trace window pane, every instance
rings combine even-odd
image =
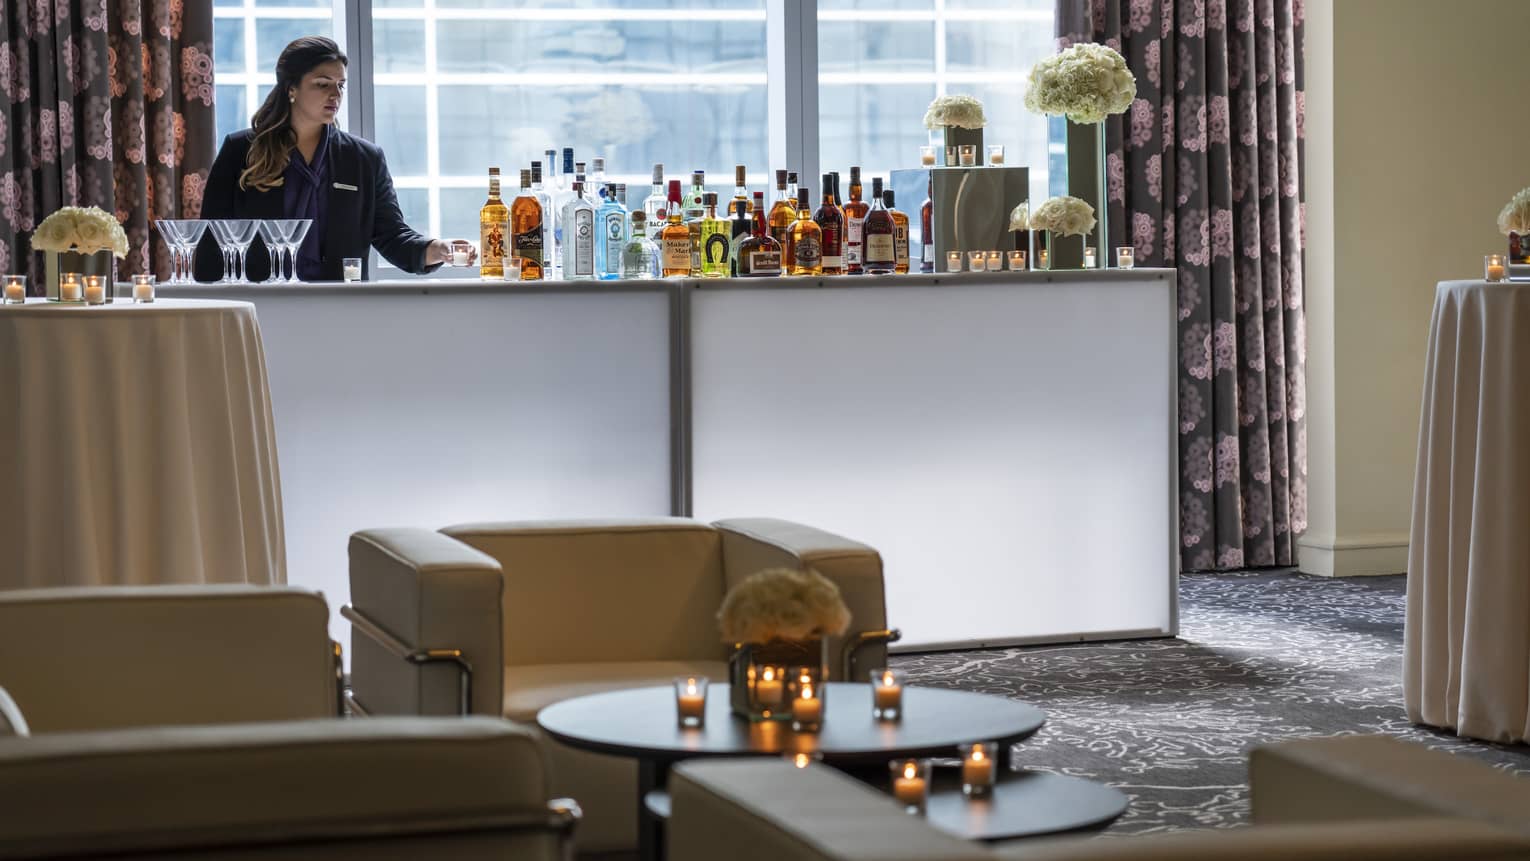
[[[560,73],[659,73],[663,74],[763,72],[765,29],[763,21],[584,21],[560,22],[496,20],[490,21],[442,20],[438,25],[438,69],[443,72]]]
[[[1050,25],[1044,28],[1027,21],[954,21],[947,24],[947,69],[954,72],[991,72],[1022,73],[1028,70],[1030,64],[1052,53],[1054,41]],[[1017,99],[1023,95],[1023,87],[1017,82],[1013,88]],[[1023,66],[1015,63],[1015,57],[1030,58]]]
[[[378,20],[374,26],[374,46],[373,57],[375,71],[379,73],[400,72],[410,72],[423,73],[425,66],[425,26],[422,20]]]
[[[918,165],[918,147],[928,142],[928,134],[922,124],[923,109],[935,95],[934,85],[851,85],[828,85],[820,87],[820,162],[824,171],[837,170],[847,174],[849,165],[862,165],[866,175],[885,174],[896,168]]]
[[[215,114],[219,146],[226,136],[247,127],[251,111],[247,109],[245,89],[244,85],[217,85],[215,89]]]
[[[305,18],[301,19],[269,18],[256,19],[256,42],[257,46],[256,71],[274,73],[276,62],[282,50],[292,41],[302,36],[315,35],[333,37],[333,22],[328,19]],[[261,5],[266,5],[266,0],[261,0]]]
[[[396,188],[396,192],[405,223],[409,225],[417,231],[423,234],[428,232],[429,192],[423,188]],[[386,261],[381,261],[386,265]]]
[[[231,72],[243,72],[245,67],[244,34],[244,22],[241,18],[225,17],[215,17],[214,22],[214,60],[216,73]]]
[[[448,238],[467,238],[477,242],[479,228],[478,214],[487,197],[487,179],[485,178],[482,188],[447,188],[440,190],[441,210],[441,236]],[[424,220],[417,223],[416,229],[423,230]]]
[[[424,87],[379,86],[375,87],[375,101],[378,119],[376,143],[384,149],[391,174],[425,176],[428,172],[427,145],[427,131],[420,119],[426,114],[426,96]]]
[[[935,27],[933,21],[893,22],[858,21],[825,21],[820,24],[819,69],[821,74],[864,72],[933,72],[935,68]]]

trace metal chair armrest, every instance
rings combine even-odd
[[[843,681],[851,681],[853,661],[857,653],[867,646],[876,643],[892,643],[901,640],[901,629],[885,629],[883,630],[863,631],[848,639],[843,646],[841,661],[842,677]]]
[[[457,665],[459,675],[459,714],[466,715],[471,713],[472,667],[460,649],[425,649],[412,647],[383,628],[375,621],[353,606],[348,604],[342,606],[340,612],[342,617],[350,621],[354,628],[395,656],[411,664],[450,663]],[[350,696],[350,703],[355,704],[355,698]],[[360,713],[367,713],[363,707]]]

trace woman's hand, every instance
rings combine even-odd
[[[466,252],[466,263],[454,264],[470,266],[475,264],[477,260],[477,252],[467,240],[458,239],[450,240],[434,239],[427,247],[425,258],[425,265],[430,266],[440,263],[452,264],[454,252]]]

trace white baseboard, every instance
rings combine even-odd
[[[1313,575],[1334,577],[1400,574],[1406,572],[1409,535],[1405,532],[1365,533],[1337,537],[1329,535],[1306,534],[1299,540],[1298,565],[1301,572]]]

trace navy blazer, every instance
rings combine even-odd
[[[429,240],[405,224],[382,150],[373,143],[334,128],[328,155],[331,187],[328,191],[326,222],[320,241],[322,280],[342,281],[342,260],[348,257],[362,258],[364,279],[369,267],[369,246],[375,246],[382,256],[404,271],[419,274],[439,268],[423,264]],[[265,191],[239,187],[239,175],[245,168],[254,130],[246,129],[226,137],[210,169],[200,217],[207,219],[284,219],[284,189],[280,186]],[[222,265],[216,241],[209,230],[198,247],[194,270],[197,280],[214,281],[221,277]],[[246,256],[249,281],[265,280],[270,274],[270,254],[258,236]]]

